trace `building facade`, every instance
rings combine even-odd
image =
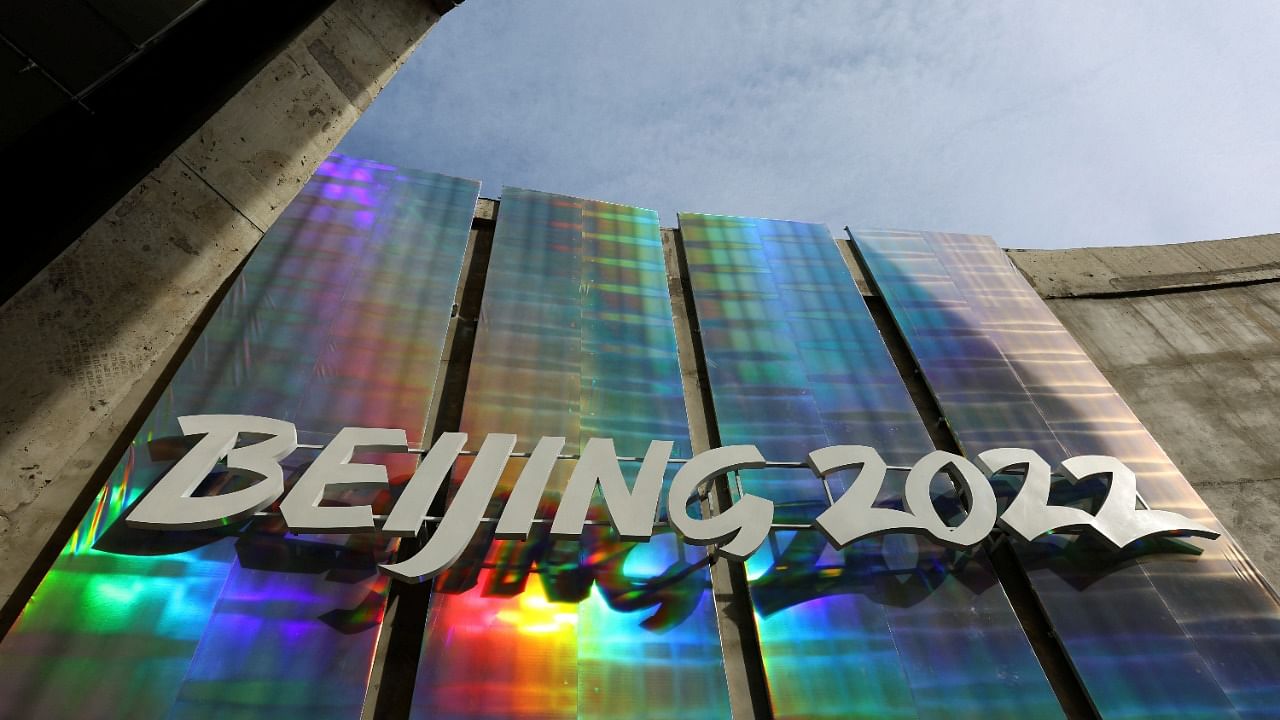
[[[1235,242],[1253,261],[1233,267],[1208,246],[1188,249],[1201,268],[1126,277],[1117,258],[1099,250],[1084,273],[1053,253],[1006,253],[986,237],[914,232],[854,232],[843,239],[812,223],[682,213],[678,228],[662,229],[651,210],[507,187],[500,202],[480,200],[478,183],[332,155],[268,233],[164,376],[118,450],[101,452],[104,473],[85,504],[67,503],[65,530],[15,585],[13,623],[0,645],[3,715],[58,717],[890,717],[1275,717],[1280,707],[1280,602],[1245,550],[1270,561],[1265,511],[1275,459],[1253,438],[1273,411],[1262,402],[1232,403],[1233,393],[1277,396],[1275,279],[1280,257],[1275,237]],[[279,460],[290,497],[348,427],[403,429],[410,451],[358,450],[343,460],[377,469],[372,484],[332,485],[319,508],[367,508],[381,525],[418,490],[425,451],[454,437],[463,449],[438,492],[424,494],[423,534],[294,532],[277,502],[204,529],[160,530],[126,522],[150,489],[200,446],[178,418],[210,415],[262,416],[293,424],[297,440]],[[1049,480],[1042,504],[1102,516],[1167,511],[1217,537],[1155,531],[1122,543],[1078,523],[1030,541],[1002,527],[966,543],[946,538],[975,517],[986,482],[1004,515],[1035,473],[1033,465],[990,468],[978,483],[959,466],[1004,446],[1032,451],[1052,469],[1075,457],[1112,456],[1135,473],[1129,497],[1120,473]],[[591,499],[579,534],[553,528],[598,438],[609,438],[628,492],[639,489],[655,440],[670,443],[650,539],[625,542],[610,525],[623,496]],[[689,460],[728,446],[755,446],[765,462],[717,475],[685,497],[672,492]],[[858,502],[917,526],[843,540],[814,521]],[[773,504],[767,530],[753,547],[746,522],[699,545],[689,527],[745,514],[763,499]],[[384,570],[458,534],[463,543],[438,573],[408,581]],[[230,496],[266,482],[227,458],[187,493]],[[872,459],[816,474],[809,453],[832,446],[864,446],[885,464],[878,477]],[[947,473],[923,472],[926,502],[910,503],[909,469],[940,450],[960,457]],[[1200,497],[1229,498],[1230,533]],[[523,501],[525,532],[506,535],[499,525]],[[725,556],[735,544],[750,549],[745,563]]]

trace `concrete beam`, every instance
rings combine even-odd
[[[181,360],[174,352],[216,292],[440,17],[434,5],[420,0],[337,0],[169,157],[162,162],[63,253],[0,309],[0,344],[7,348],[5,373],[0,376],[0,602],[8,603],[23,579],[42,573],[41,552],[60,543],[59,525],[70,512],[76,517],[117,458],[104,456],[137,415],[164,367]]]
[[[772,710],[744,564],[715,559],[708,548],[709,572],[728,690],[732,718],[772,718]],[[681,234],[678,229],[662,228],[661,234],[684,399],[689,422],[691,449],[696,454],[721,445],[705,362]],[[721,475],[701,498],[701,511],[708,516],[722,513],[732,505],[727,478]]]
[[[1238,284],[1280,279],[1280,233],[1231,239],[1151,246],[1092,248],[1062,250],[1009,250],[1009,256],[1043,298],[1085,297],[1126,293],[1155,292],[1215,285]]]

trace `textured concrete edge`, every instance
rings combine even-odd
[[[6,554],[0,560],[0,576],[6,581],[4,597],[0,597],[0,637],[8,631],[62,550],[67,537],[80,525],[85,514],[141,427],[149,410],[159,401],[170,380],[208,322],[219,303],[231,288],[251,253],[246,253],[239,265],[223,282],[183,335],[161,350],[156,360],[118,403],[117,408],[85,441],[68,460],[57,483],[52,483],[21,513],[14,515],[11,531],[18,537],[30,537],[32,555]]]
[[[717,560],[708,548],[709,572],[732,718],[768,719],[773,715],[745,569],[742,564]],[[720,441],[688,271],[683,249],[683,240],[678,229],[662,228],[660,232],[685,405],[689,427],[692,452],[699,453],[720,445]],[[718,514],[732,504],[727,478],[721,476],[701,499],[702,513]]]
[[[165,369],[182,359],[174,356],[217,290],[228,279],[297,192],[441,17],[423,0],[337,0],[184,143],[0,309],[0,343],[22,351],[9,354],[0,385],[0,600],[8,602],[33,568],[62,540],[68,511],[103,478],[95,468],[116,458],[102,458],[141,411]]]
[[[1008,256],[1041,296],[1047,299],[1158,292],[1280,280],[1280,233],[1247,237],[1150,246],[1087,248],[1060,250],[1007,250]]]

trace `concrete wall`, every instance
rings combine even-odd
[[[1149,247],[1085,249],[1060,251],[1010,251],[1011,260],[1020,268],[1253,560],[1274,585],[1280,585],[1280,391],[1280,234],[1246,238]]]
[[[96,475],[163,372],[207,305],[291,199],[419,43],[449,4],[422,0],[337,0],[194,134],[0,310],[0,347],[5,348],[0,384],[0,603],[6,603],[20,585],[32,581],[28,571],[65,520],[101,480]]]

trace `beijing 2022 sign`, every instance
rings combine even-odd
[[[949,547],[962,548],[981,543],[997,524],[1027,542],[1052,532],[1091,532],[1117,550],[1150,535],[1186,535],[1215,539],[1219,533],[1173,512],[1138,508],[1134,472],[1113,456],[1087,455],[1065,459],[1054,472],[1075,484],[1095,476],[1110,476],[1109,491],[1097,513],[1049,503],[1052,469],[1035,451],[1012,448],[989,449],[972,460],[944,451],[929,452],[909,469],[903,492],[903,510],[874,506],[888,469],[875,449],[859,445],[834,445],[809,452],[806,464],[819,479],[841,470],[860,468],[850,488],[812,522],[837,549],[867,537],[899,532],[921,534]],[[184,435],[202,437],[150,490],[125,518],[130,527],[154,530],[190,530],[217,527],[244,519],[272,505],[285,493],[282,460],[299,447],[295,425],[281,420],[249,415],[194,415],[178,418]],[[355,452],[409,452],[406,434],[402,429],[344,428],[320,452],[279,506],[288,529],[302,533],[380,532],[393,536],[417,536],[432,504],[468,437],[465,433],[444,433],[425,455],[380,528],[370,506],[329,507],[320,504],[327,486],[388,484],[384,466],[350,462]],[[644,542],[652,538],[663,477],[674,444],[670,441],[652,441],[629,488],[611,439],[593,437],[583,448],[554,514],[549,534],[558,540],[581,537],[592,498],[599,486],[612,526],[623,540]],[[770,465],[753,444],[711,448],[683,462],[666,495],[669,523],[688,544],[715,545],[716,554],[743,561],[759,548],[773,527],[774,502],[746,493],[719,515],[695,518],[688,513],[688,499],[713,478],[735,471]],[[461,556],[480,524],[518,439],[513,434],[488,434],[435,531],[417,554],[380,568],[401,580],[420,582],[444,571]],[[566,438],[542,437],[529,456],[496,523],[497,538],[528,540],[536,511]],[[941,471],[950,476],[967,500],[968,514],[957,526],[949,526],[933,507],[929,482]],[[225,460],[227,467],[261,478],[249,487],[209,497],[193,494],[218,462]],[[1014,468],[1024,468],[1025,480],[1010,505],[999,514],[991,477]],[[236,447],[241,434],[267,438]]]

